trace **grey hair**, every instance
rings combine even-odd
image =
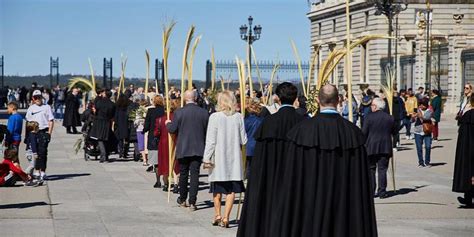
[[[386,104],[384,100],[378,97],[377,97],[373,99],[372,104],[376,104],[375,105],[377,108],[377,110],[384,110],[386,106]]]

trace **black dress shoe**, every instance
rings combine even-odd
[[[162,189],[164,192],[168,192],[168,185],[165,184],[165,186],[164,184]]]
[[[150,165],[146,170],[146,172],[152,172],[153,170],[153,165]]]
[[[467,207],[473,207],[474,205],[472,202],[472,198],[470,203],[469,201],[468,203],[468,199],[467,201],[466,199],[462,197],[458,197],[457,199],[459,203],[465,205]]]
[[[173,187],[172,191],[174,194],[178,194],[179,192],[178,185],[174,184],[176,185],[172,185],[172,189]]]
[[[388,198],[389,196],[387,192],[381,192],[383,193],[379,193],[379,198],[382,199]]]
[[[160,183],[159,181],[155,183],[153,187],[156,188],[161,188],[162,186],[161,185],[161,181]]]

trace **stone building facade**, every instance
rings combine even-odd
[[[406,0],[408,8],[393,19],[393,37],[398,36],[396,40],[392,40],[392,52],[393,68],[396,69],[397,89],[403,89],[423,87],[441,90],[445,101],[444,107],[445,113],[456,113],[461,97],[464,83],[469,82],[474,85],[474,0],[430,0],[431,18],[430,33],[432,45],[428,55],[431,55],[431,78],[427,79],[426,67],[427,53],[426,47],[428,40],[425,24],[423,29],[423,24],[429,18],[419,12],[426,12],[427,6],[425,0]],[[318,50],[319,67],[331,51],[344,46],[346,34],[345,0],[321,0],[312,2],[310,11],[307,16],[311,22],[311,40],[313,55]],[[381,84],[385,82],[385,70],[388,60],[388,39],[377,39],[353,49],[352,61],[353,92],[360,91],[360,85],[368,85],[373,90],[378,90]],[[351,41],[366,35],[381,34],[388,34],[388,19],[383,15],[375,15],[376,10],[372,0],[352,0],[350,4],[350,11]],[[335,69],[330,82],[340,87],[347,83],[344,72],[344,64],[343,59]]]

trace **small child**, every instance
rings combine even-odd
[[[26,124],[26,135],[27,133],[26,142],[26,156],[30,163],[30,164],[27,169],[27,173],[31,174],[33,171],[37,157],[37,146],[38,142],[37,133],[39,130],[39,126],[38,122],[34,121],[28,121]],[[43,184],[42,183],[42,180],[40,172],[37,169],[32,176],[36,179],[39,179],[39,183]]]
[[[29,182],[27,181],[31,180],[31,177],[23,171],[18,163],[14,161],[18,156],[17,150],[13,149],[6,149],[4,155],[4,159],[2,163],[0,163],[0,186],[14,186],[16,182],[20,179],[24,181],[26,186]]]
[[[7,126],[9,133],[6,140],[6,145],[11,148],[18,150],[19,145],[21,142],[21,137],[23,121],[23,117],[17,112],[18,108],[18,104],[15,102],[9,102],[7,107],[7,111],[10,115],[8,119]]]

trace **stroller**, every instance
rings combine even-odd
[[[85,110],[81,116],[81,121],[83,122],[83,126],[81,130],[81,131],[83,135],[83,140],[84,158],[86,161],[90,159],[90,157],[94,157],[96,161],[100,155],[100,151],[98,147],[98,141],[90,137],[90,133],[93,121],[93,117],[92,110],[89,108]]]

